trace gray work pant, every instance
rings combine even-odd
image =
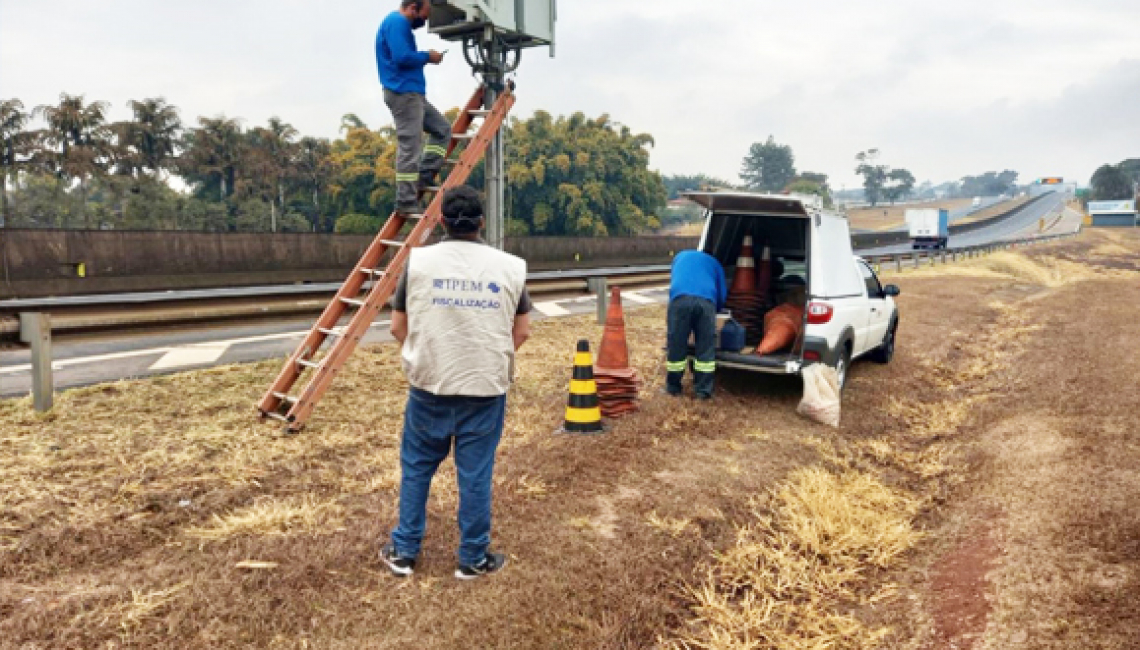
[[[384,100],[393,115],[397,135],[398,149],[396,164],[397,206],[410,206],[415,204],[418,198],[418,184],[428,185],[433,182],[442,167],[451,137],[451,123],[419,93],[397,93],[384,89]],[[421,145],[425,130],[429,135],[427,145]]]

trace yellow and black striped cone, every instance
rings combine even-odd
[[[570,394],[562,432],[586,434],[603,432],[603,428],[596,385],[593,374],[593,361],[588,341],[583,339],[579,341],[574,359],[573,377],[570,386]]]

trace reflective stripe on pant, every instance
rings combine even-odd
[[[694,364],[694,389],[697,394],[711,396],[714,389],[716,341],[716,308],[710,301],[692,296],[680,296],[669,303],[667,323],[667,389],[674,394],[682,390],[682,380],[688,357],[690,333],[694,335],[696,356]]]
[[[397,135],[398,150],[396,163],[397,203],[401,205],[414,204],[418,197],[417,182],[433,180],[442,167],[447,146],[451,137],[451,124],[426,99],[424,95],[416,93],[396,93],[384,89],[384,100],[392,113]],[[425,130],[428,134],[428,144],[421,149]]]

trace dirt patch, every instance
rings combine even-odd
[[[983,520],[974,524],[957,546],[934,562],[930,590],[932,613],[935,627],[932,648],[955,648],[961,650],[970,650],[980,646],[992,609],[992,590],[987,574],[997,566],[1001,553],[990,522]]]

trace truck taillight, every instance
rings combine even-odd
[[[834,312],[834,308],[829,304],[821,302],[810,302],[807,307],[807,320],[808,324],[826,324],[832,319]]]

